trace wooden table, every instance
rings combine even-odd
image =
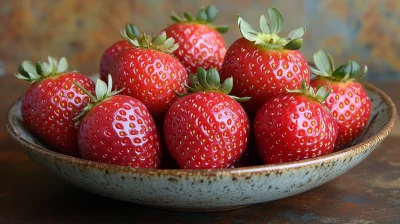
[[[139,205],[122,202],[95,195],[81,190],[67,183],[30,161],[12,141],[5,130],[4,121],[8,107],[25,92],[29,84],[15,79],[13,76],[0,77],[0,93],[1,97],[0,110],[1,127],[0,134],[0,223],[61,223],[65,224],[74,223],[191,223],[233,223],[237,224],[252,223],[394,223],[400,223],[400,125],[396,125],[390,136],[363,162],[347,173],[326,184],[305,193],[285,199],[225,212],[197,213],[188,213],[159,210]],[[375,84],[389,94],[394,100],[396,105],[400,108],[400,81],[385,82]]]

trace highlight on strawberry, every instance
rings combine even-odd
[[[242,101],[249,100],[249,98],[240,98],[228,95],[232,88],[233,82],[232,78],[225,79],[222,85],[217,70],[213,68],[207,71],[200,67],[196,75],[190,74],[190,82],[187,88],[189,93],[178,98],[172,105],[165,116],[164,123],[164,134],[167,147],[172,156],[180,168],[187,169],[227,168],[240,158],[246,148],[248,141],[250,129],[250,122],[248,117],[241,105],[237,101]]]
[[[96,83],[95,96],[76,82],[76,86],[82,90],[89,96],[91,100],[86,106],[80,115],[74,118],[79,124],[78,138],[79,148],[82,158],[93,161],[113,164],[138,168],[158,168],[161,161],[161,145],[155,123],[148,110],[142,102],[132,97],[123,95],[117,95],[120,91],[112,90],[112,76],[108,77],[108,85],[103,81],[98,79]]]
[[[324,51],[320,50],[314,54],[314,63],[316,68],[310,67],[311,70],[317,77],[311,81],[310,85],[315,87],[319,85],[328,85],[332,88],[332,92],[328,99],[324,103],[325,106],[329,108],[338,125],[339,130],[335,150],[338,150],[351,143],[356,137],[360,135],[368,123],[371,112],[371,102],[367,93],[359,82],[367,74],[367,66],[365,66],[362,72],[358,63],[351,60],[337,68],[335,67],[334,62],[330,54],[325,53]]]
[[[199,10],[195,17],[188,12],[184,12],[184,17],[182,18],[175,14],[175,13],[170,17],[175,23],[167,27],[165,30],[168,36],[172,37],[179,42],[179,49],[172,54],[179,59],[186,68],[188,72],[192,74],[196,73],[197,69],[201,67],[207,70],[213,68],[220,69],[226,52],[226,44],[221,34],[228,31],[229,27],[225,25],[217,26],[212,24],[218,13],[218,9],[213,4],[205,8],[203,7]]]
[[[88,78],[78,72],[68,71],[68,61],[63,57],[59,60],[49,56],[47,62],[43,61],[39,61],[35,64],[28,60],[19,65],[18,72],[15,76],[20,79],[31,82],[32,84],[22,99],[21,111],[23,119],[30,130],[46,144],[56,151],[69,155],[75,156],[79,156],[77,140],[77,131],[74,125],[73,118],[81,112],[90,98],[82,91],[72,84],[73,81],[78,82],[90,92],[94,92],[94,83]]]
[[[261,32],[255,31],[245,20],[238,16],[237,20],[240,31],[243,37],[235,41],[229,48],[226,54],[221,70],[221,78],[234,77],[235,83],[232,93],[238,96],[250,96],[251,100],[243,104],[243,105],[251,117],[263,103],[270,98],[286,91],[286,89],[299,89],[303,80],[308,84],[310,80],[310,75],[307,60],[299,50],[302,46],[305,27],[298,28],[290,32],[287,37],[282,37],[278,35],[282,31],[284,21],[282,16],[276,8],[269,7],[268,12],[268,18],[263,15],[260,18],[260,24]]]

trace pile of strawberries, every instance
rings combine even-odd
[[[68,63],[64,57],[59,60],[49,57],[47,62],[36,62],[24,61],[19,67],[17,77],[33,83],[23,98],[21,110],[24,121],[32,132],[55,151],[89,160],[139,168],[172,168],[177,167],[185,169],[223,168],[256,165],[262,161],[267,164],[301,160],[327,154],[347,146],[360,134],[367,124],[370,116],[371,104],[366,92],[358,82],[367,72],[366,66],[362,72],[357,62],[351,61],[336,68],[330,55],[320,51],[314,54],[315,68],[309,67],[305,58],[299,50],[303,44],[304,27],[293,30],[285,37],[278,36],[283,27],[283,18],[277,9],[270,6],[267,17],[262,15],[260,19],[261,32],[257,31],[241,18],[237,17],[238,27],[243,37],[235,41],[227,50],[221,33],[228,31],[228,27],[211,25],[217,14],[215,6],[200,9],[195,17],[185,12],[183,19],[175,14],[171,17],[175,22],[157,36],[148,36],[129,23],[121,33],[123,39],[113,44],[105,51],[100,64],[100,79],[95,83],[78,72],[68,71]],[[310,81],[310,69],[317,77]]]

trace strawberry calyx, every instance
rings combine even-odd
[[[77,126],[79,125],[82,118],[95,106],[110,97],[116,95],[122,91],[123,90],[116,90],[112,91],[112,78],[110,74],[108,76],[108,82],[107,84],[103,81],[101,79],[97,79],[95,87],[95,96],[92,94],[77,82],[73,81],[73,84],[86,93],[90,98],[90,102],[83,108],[82,112],[73,119],[75,121],[75,125]]]
[[[245,21],[239,16],[237,18],[237,22],[241,33],[243,37],[250,41],[255,42],[256,45],[260,45],[264,47],[269,49],[292,50],[297,50],[301,48],[303,43],[303,36],[306,30],[305,27],[298,28],[290,32],[287,37],[280,37],[278,34],[282,31],[284,22],[283,18],[281,14],[277,9],[273,7],[268,7],[268,18],[261,14],[260,21],[260,27],[263,32],[258,32],[255,30]]]
[[[66,72],[68,69],[68,63],[65,57],[63,57],[59,60],[56,59],[48,55],[48,62],[37,61],[36,65],[32,62],[28,60],[23,61],[18,68],[18,73],[15,73],[15,76],[19,79],[29,81],[33,83],[44,79],[49,77],[53,77]]]
[[[304,81],[303,81],[300,89],[296,89],[292,90],[287,89],[286,91],[290,93],[299,93],[304,95],[311,99],[315,100],[318,102],[322,103],[327,99],[330,94],[332,90],[332,88],[328,86],[326,86],[318,85],[316,89],[312,88],[311,86],[307,86],[306,82]]]
[[[139,48],[148,49],[152,49],[169,54],[172,54],[179,46],[172,37],[167,38],[167,36],[165,32],[155,36],[150,36],[145,34],[145,32],[140,33],[137,27],[132,24],[126,24],[126,28],[120,31],[122,37],[128,41],[132,46]]]
[[[368,72],[368,69],[366,65],[364,67],[364,71],[360,72],[360,65],[356,62],[351,60],[335,69],[335,65],[331,55],[321,50],[317,51],[319,52],[314,53],[313,58],[316,68],[310,67],[310,69],[315,75],[331,79],[331,80],[338,81],[342,82],[355,80],[358,81],[362,80]]]
[[[228,95],[232,90],[233,86],[233,79],[234,78],[230,77],[224,80],[222,85],[220,81],[220,76],[216,68],[212,68],[207,71],[203,68],[199,67],[196,74],[189,74],[189,86],[185,83],[184,85],[187,89],[189,93],[204,92],[216,92],[227,95],[233,99],[240,102],[248,101],[251,97],[239,97]],[[186,94],[184,94],[177,94],[182,96]]]
[[[121,36],[125,39],[127,40],[130,39],[135,39],[139,37],[140,36],[140,32],[138,28],[133,24],[128,23],[128,24],[125,25],[125,29],[121,29],[120,32]]]
[[[210,5],[205,8],[203,6],[198,12],[194,18],[190,13],[186,12],[184,12],[184,16],[183,18],[178,16],[177,14],[173,12],[171,17],[170,18],[174,21],[178,23],[194,23],[203,24],[207,25],[216,30],[220,33],[225,33],[229,30],[229,26],[225,25],[217,26],[211,24],[211,23],[216,17],[218,13],[218,10],[215,5]]]

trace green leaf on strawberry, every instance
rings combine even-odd
[[[179,46],[177,42],[176,44],[174,38],[170,37],[168,38],[165,32],[162,33],[153,37],[145,34],[144,32],[140,33],[138,28],[132,24],[127,24],[125,29],[121,30],[121,36],[129,42],[134,47],[146,49],[153,49],[165,53],[172,54]]]
[[[268,12],[268,18],[263,15],[260,18],[260,28],[263,32],[258,32],[253,29],[250,25],[239,16],[237,17],[237,21],[240,31],[244,38],[250,41],[255,42],[256,45],[260,45],[269,49],[277,49],[296,50],[300,49],[303,43],[303,39],[302,38],[305,32],[306,28],[304,27],[298,28],[290,32],[288,36],[283,38],[278,35],[283,29],[284,20],[281,14],[277,9],[273,7],[269,7]]]
[[[187,89],[189,93],[202,92],[216,92],[221,93],[227,95],[233,99],[237,101],[242,102],[250,100],[250,97],[239,97],[228,95],[231,91],[233,87],[233,77],[226,78],[222,84],[221,84],[220,80],[220,76],[218,72],[215,68],[212,68],[207,71],[202,68],[198,68],[197,75],[191,74],[189,76],[189,85],[184,84]]]
[[[125,29],[124,29],[120,31],[121,35],[124,39],[134,39],[140,36],[140,32],[138,28],[135,25],[131,24],[126,24]]]
[[[116,95],[122,91],[122,89],[120,90],[116,90],[112,91],[112,79],[111,75],[108,75],[108,82],[107,84],[103,81],[101,79],[97,79],[95,87],[95,96],[92,94],[78,83],[77,82],[73,82],[73,84],[86,93],[90,98],[91,102],[88,103],[79,115],[74,118],[75,122],[76,120],[75,126],[79,126],[81,119],[96,105],[100,103],[110,97]]]
[[[343,81],[356,80],[358,81],[364,78],[368,70],[367,66],[364,66],[364,70],[362,73],[360,70],[360,65],[356,62],[351,60],[335,69],[334,62],[330,54],[326,53],[320,49],[318,52],[314,53],[313,57],[316,68],[310,67],[311,72],[319,76],[325,77],[337,81]]]
[[[203,7],[197,12],[196,17],[194,17],[188,12],[184,12],[184,16],[183,18],[179,17],[176,13],[173,12],[171,17],[170,18],[174,21],[178,23],[193,23],[205,24],[216,30],[220,33],[225,33],[229,30],[229,26],[225,25],[217,26],[211,24],[214,20],[218,14],[218,10],[215,5],[210,5],[205,8]]]
[[[18,69],[18,73],[15,74],[16,77],[22,80],[24,80],[29,81],[33,83],[44,79],[45,78],[49,77],[53,77],[61,73],[63,73],[67,72],[68,68],[68,64],[67,60],[63,57],[58,61],[58,60],[50,56],[48,56],[48,62],[44,62],[40,61],[36,63],[36,67],[31,61],[25,61],[19,65]]]
[[[322,103],[327,99],[331,92],[331,87],[326,86],[322,86],[320,85],[315,89],[312,87],[307,85],[305,81],[303,81],[300,89],[296,89],[292,90],[287,89],[286,91],[290,93],[300,93],[306,95],[306,96],[319,102]]]

